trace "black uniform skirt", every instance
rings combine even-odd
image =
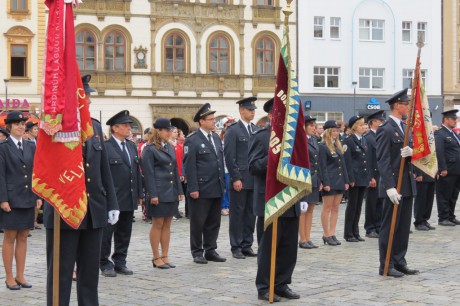
[[[342,194],[343,195],[345,191],[346,190],[342,190],[332,189],[328,192],[323,189],[321,192],[321,195],[324,196],[329,196]]]
[[[176,202],[161,202],[157,205],[154,205],[150,203],[146,203],[147,209],[147,215],[149,218],[156,217],[168,217],[175,216],[178,208],[179,203],[178,201]]]
[[[305,201],[310,204],[311,203],[318,203],[319,201],[319,189],[315,187],[311,189],[313,190],[312,191],[305,199]]]
[[[25,230],[34,228],[35,208],[33,207],[29,208],[12,208],[11,212],[6,212],[0,209],[0,229],[5,230]]]

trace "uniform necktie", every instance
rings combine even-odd
[[[217,153],[217,152],[211,137],[211,133],[208,134],[208,139],[211,145],[214,150],[214,153],[218,154]]]
[[[457,141],[460,145],[460,138],[459,140],[457,133],[456,135],[455,131],[451,130],[451,132],[456,140],[457,140]]]
[[[248,131],[250,138],[252,135],[252,131],[251,124],[248,124]]]
[[[18,148],[22,155],[23,153],[23,149],[21,141],[18,141],[18,145],[17,143]]]
[[[165,144],[164,142],[163,147],[166,152],[168,152],[168,148],[166,143]]]
[[[405,124],[401,121],[400,120],[400,125],[403,135],[405,134]]]
[[[122,149],[123,153],[123,158],[126,164],[130,166],[131,164],[130,160],[129,155],[126,148],[126,142],[121,142],[123,150]]]

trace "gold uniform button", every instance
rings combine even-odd
[[[86,163],[86,167],[89,167],[90,166],[89,163]]]
[[[172,164],[173,163],[169,163],[170,167]]]
[[[87,182],[90,182],[92,180],[89,178],[88,177]]]
[[[133,182],[133,180],[130,181]]]
[[[26,165],[23,165],[23,168],[26,168]]]
[[[133,192],[133,189],[131,189],[131,192]]]
[[[90,196],[90,194],[88,192],[87,195],[88,199]]]
[[[367,171],[367,168],[364,168],[364,171]]]
[[[339,177],[340,176],[343,174],[339,173]]]
[[[28,178],[28,176],[26,175],[23,177]]]
[[[170,172],[170,175],[174,174],[172,173],[174,172]]]
[[[28,187],[28,185],[25,185],[26,190]]]
[[[171,184],[173,184],[173,181],[170,181]]]

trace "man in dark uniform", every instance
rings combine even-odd
[[[380,173],[379,196],[384,198],[382,222],[379,237],[380,265],[378,274],[383,275],[392,218],[393,209],[399,209],[395,225],[394,237],[390,259],[388,276],[397,277],[418,274],[419,271],[408,268],[405,257],[408,247],[410,227],[411,223],[413,198],[416,194],[415,180],[411,170],[410,157],[412,154],[412,149],[408,146],[403,148],[406,126],[401,120],[403,116],[408,114],[409,110],[409,103],[410,99],[407,95],[407,89],[398,92],[385,102],[390,104],[391,114],[385,123],[382,124],[377,131],[377,150],[376,148],[378,168]],[[401,158],[405,156],[404,169],[400,194],[396,189],[399,175]],[[394,207],[394,203],[398,204],[399,206]]]
[[[299,295],[291,290],[288,285],[292,282],[292,275],[296,264],[300,209],[298,202],[286,211],[278,220],[276,261],[275,278],[275,289],[274,302],[280,301],[280,296],[290,299],[300,299]],[[268,156],[270,133],[269,127],[263,131],[259,131],[254,135],[254,139],[250,150],[250,162],[251,172],[257,173],[256,181],[257,198],[258,208],[262,202],[265,207],[265,193],[260,193],[261,182],[262,178],[266,176],[268,161]],[[262,235],[258,252],[258,267],[256,281],[255,281],[259,299],[269,301],[269,289],[272,237],[272,231],[273,227],[271,224]],[[268,117],[271,122],[271,114],[273,107],[273,98],[264,104],[264,110],[269,113]],[[263,218],[259,217],[258,225],[263,231]]]
[[[258,245],[260,246],[261,241],[264,230],[265,195],[266,183],[266,174],[268,163],[268,155],[270,136],[270,123],[264,128],[260,129],[253,133],[253,136],[251,137],[248,155],[249,159],[249,173],[254,176],[253,210],[253,213],[257,218],[256,228]],[[265,103],[263,108],[267,115],[269,122],[271,122],[273,105],[274,99],[272,98]]]
[[[241,119],[229,126],[225,134],[224,143],[225,162],[230,176],[230,181],[232,185],[229,192],[230,200],[229,232],[231,249],[234,258],[243,259],[247,256],[252,257],[258,256],[252,250],[254,228],[255,226],[255,217],[253,213],[253,199],[254,177],[249,173],[248,164],[248,159],[249,141],[253,134],[258,128],[251,122],[254,118],[256,106],[255,105],[256,97],[250,97],[238,101]]]
[[[118,206],[106,151],[104,147],[102,129],[99,121],[92,119],[94,135],[83,144],[83,159],[85,167],[85,176],[88,204],[87,213],[80,226],[76,231],[61,220],[61,242],[59,280],[59,305],[69,305],[72,285],[72,276],[75,263],[77,264],[77,296],[79,305],[98,305],[99,264],[103,230],[106,226],[108,221],[114,225],[118,220]],[[47,305],[51,306],[53,299],[53,264],[54,208],[46,202],[44,209],[44,225],[46,229],[47,267]],[[90,104],[89,94],[94,91],[89,86],[91,75],[84,75],[82,79],[87,98]]]
[[[435,228],[428,222],[431,217],[431,214],[434,200],[435,188],[435,179],[425,173],[416,167],[414,167],[414,171],[416,176],[416,183],[417,195],[414,202],[414,225],[417,230],[424,231],[434,230]]]
[[[368,164],[370,168],[371,178],[367,192],[365,206],[365,222],[364,226],[366,233],[366,237],[373,238],[378,238],[380,230],[382,209],[383,205],[383,198],[378,198],[378,188],[380,176],[377,165],[376,148],[376,133],[378,128],[385,120],[384,115],[384,111],[380,110],[368,116],[369,132],[364,135],[368,146]]]
[[[438,211],[438,224],[442,226],[451,226],[460,225],[460,221],[456,219],[455,213],[456,202],[460,185],[460,141],[459,136],[452,130],[456,127],[457,115],[458,110],[454,110],[456,109],[443,112],[442,126],[439,130],[435,132],[435,140],[438,163],[439,174],[439,178],[436,184],[436,195]]]
[[[9,137],[9,133],[4,129],[0,127],[0,142],[5,140]]]
[[[112,176],[116,192],[120,213],[118,222],[114,225],[107,225],[104,229],[101,252],[100,267],[103,275],[107,277],[114,277],[117,273],[131,276],[134,272],[126,267],[126,260],[131,237],[134,210],[137,210],[138,204],[142,204],[142,186],[138,155],[136,145],[127,139],[131,134],[131,125],[132,121],[129,116],[129,111],[123,110],[109,119],[106,124],[110,126],[111,134],[110,139],[105,142]],[[109,259],[111,252],[112,238],[114,238],[114,252],[111,257],[112,261]]]
[[[198,122],[200,127],[196,132],[186,138],[184,145],[184,171],[187,181],[187,195],[189,199],[190,233],[190,238],[191,252],[195,263],[200,264],[205,264],[209,261],[222,262],[227,261],[216,252],[217,242],[221,220],[221,199],[223,195],[225,186],[223,154],[222,143],[218,135],[212,132],[215,128],[215,111],[211,110],[209,103],[206,103],[199,109],[194,118],[194,122]]]

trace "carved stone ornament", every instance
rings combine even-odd
[[[134,64],[134,68],[139,69],[145,69],[147,68],[146,59],[147,51],[148,51],[146,47],[145,48],[140,45],[139,47],[135,47],[134,50],[134,51],[136,58],[136,63]]]

